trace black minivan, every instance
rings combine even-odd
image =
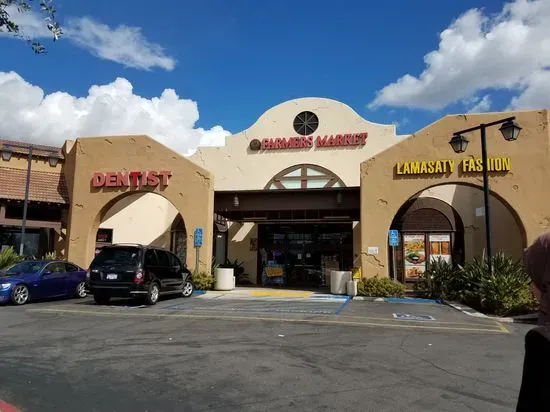
[[[107,304],[111,297],[133,297],[142,298],[147,305],[153,305],[157,303],[160,295],[169,294],[178,294],[184,297],[189,297],[193,294],[194,288],[190,271],[185,267],[177,256],[166,250],[149,246],[135,244],[117,244],[103,247],[93,260],[87,273],[88,287],[97,304]]]

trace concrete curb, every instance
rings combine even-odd
[[[518,323],[526,321],[534,320],[538,320],[538,312],[530,314],[514,316],[512,317],[502,317],[490,316],[477,311],[465,305],[456,302],[442,301],[442,303],[455,309],[469,316],[480,318],[491,319],[501,322],[506,323]]]
[[[394,303],[417,304],[426,304],[441,303],[441,301],[428,299],[414,298],[396,298],[386,297],[388,298],[380,297],[356,296],[351,299],[359,301],[379,302]]]

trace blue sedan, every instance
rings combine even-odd
[[[86,297],[86,271],[79,267],[68,262],[60,261],[42,261],[25,261],[12,266],[0,274],[0,303],[6,303],[10,301],[17,305],[22,305],[32,300],[60,297],[77,297],[82,298]]]

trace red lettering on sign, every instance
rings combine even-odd
[[[129,176],[127,172],[119,172],[118,171],[117,176],[116,186],[123,187],[129,186]]]
[[[95,187],[101,187],[105,185],[105,175],[102,173],[93,173],[92,180],[92,186]]]
[[[317,147],[317,148],[332,147],[365,146],[368,134],[366,133],[342,134],[318,136],[275,138],[265,138],[261,140],[260,150],[278,150],[297,149]]]
[[[170,171],[160,171],[159,174],[161,177],[162,182],[160,183],[164,186],[167,186],[169,182],[169,179],[172,175]]]
[[[92,176],[92,187],[155,187],[161,184],[167,186],[172,175],[171,171],[140,171],[122,172],[95,172]]]
[[[156,186],[159,184],[159,180],[158,173],[155,171],[150,171],[147,176],[147,184],[150,186]]]
[[[108,187],[116,187],[117,181],[117,174],[113,172],[110,172],[106,174],[106,179],[105,186]]]

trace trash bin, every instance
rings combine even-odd
[[[351,280],[351,275],[352,277],[351,271],[332,271],[331,274],[330,285],[330,289],[332,294],[341,295],[346,295],[347,291],[347,282]]]
[[[217,268],[215,271],[215,280],[214,289],[220,291],[228,291],[234,289],[234,279],[233,268]]]

